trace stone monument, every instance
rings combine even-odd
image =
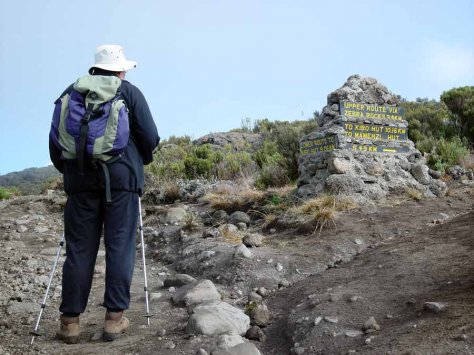
[[[379,199],[394,194],[403,194],[409,189],[415,189],[423,192],[425,196],[439,196],[445,193],[447,185],[431,176],[425,159],[408,137],[408,124],[404,117],[403,108],[399,106],[400,96],[394,94],[374,78],[351,75],[343,86],[328,95],[327,102],[317,120],[319,126],[318,130],[302,138],[300,142],[298,193],[301,197],[314,197],[324,192],[349,195],[360,202]]]

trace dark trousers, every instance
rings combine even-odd
[[[136,247],[135,243],[138,213],[138,194],[124,191],[112,191],[112,203],[105,204],[105,195],[103,191],[79,193],[69,196],[67,202],[64,213],[66,248],[66,259],[63,267],[62,284],[62,302],[60,306],[60,312],[68,314],[83,313],[86,307],[91,287],[94,269],[102,232],[104,230],[104,241],[106,252],[106,271],[104,300],[103,305],[110,310],[123,310],[128,308],[130,299],[130,288],[134,268]]]

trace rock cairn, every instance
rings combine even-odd
[[[445,194],[446,186],[426,165],[426,160],[408,137],[408,124],[404,117],[403,108],[399,106],[400,96],[394,94],[374,78],[351,75],[343,86],[328,95],[327,103],[317,120],[319,127],[317,131],[303,137],[300,142],[300,151],[298,193],[301,197],[312,197],[324,192],[349,195],[359,202],[379,199],[391,194],[403,194],[409,189],[415,189],[427,196],[439,196]]]

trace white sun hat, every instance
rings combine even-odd
[[[118,72],[127,71],[137,66],[137,62],[135,61],[127,60],[125,56],[123,48],[119,45],[101,45],[96,48],[95,55],[95,63],[89,70],[90,74],[93,68],[98,68],[109,71]]]

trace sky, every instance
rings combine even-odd
[[[64,89],[87,71],[94,62],[94,50],[100,44],[121,44],[128,59],[138,61],[138,67],[127,72],[127,79],[139,88],[146,97],[161,137],[188,135],[195,139],[212,132],[222,132],[241,127],[245,119],[285,120],[310,119],[314,111],[324,108],[329,93],[342,86],[351,74],[374,77],[392,92],[412,101],[418,97],[438,100],[443,91],[456,87],[474,85],[474,0],[386,0],[330,1],[308,0],[92,0],[71,1],[57,0],[0,0],[0,174],[49,165],[48,138],[54,102]]]

